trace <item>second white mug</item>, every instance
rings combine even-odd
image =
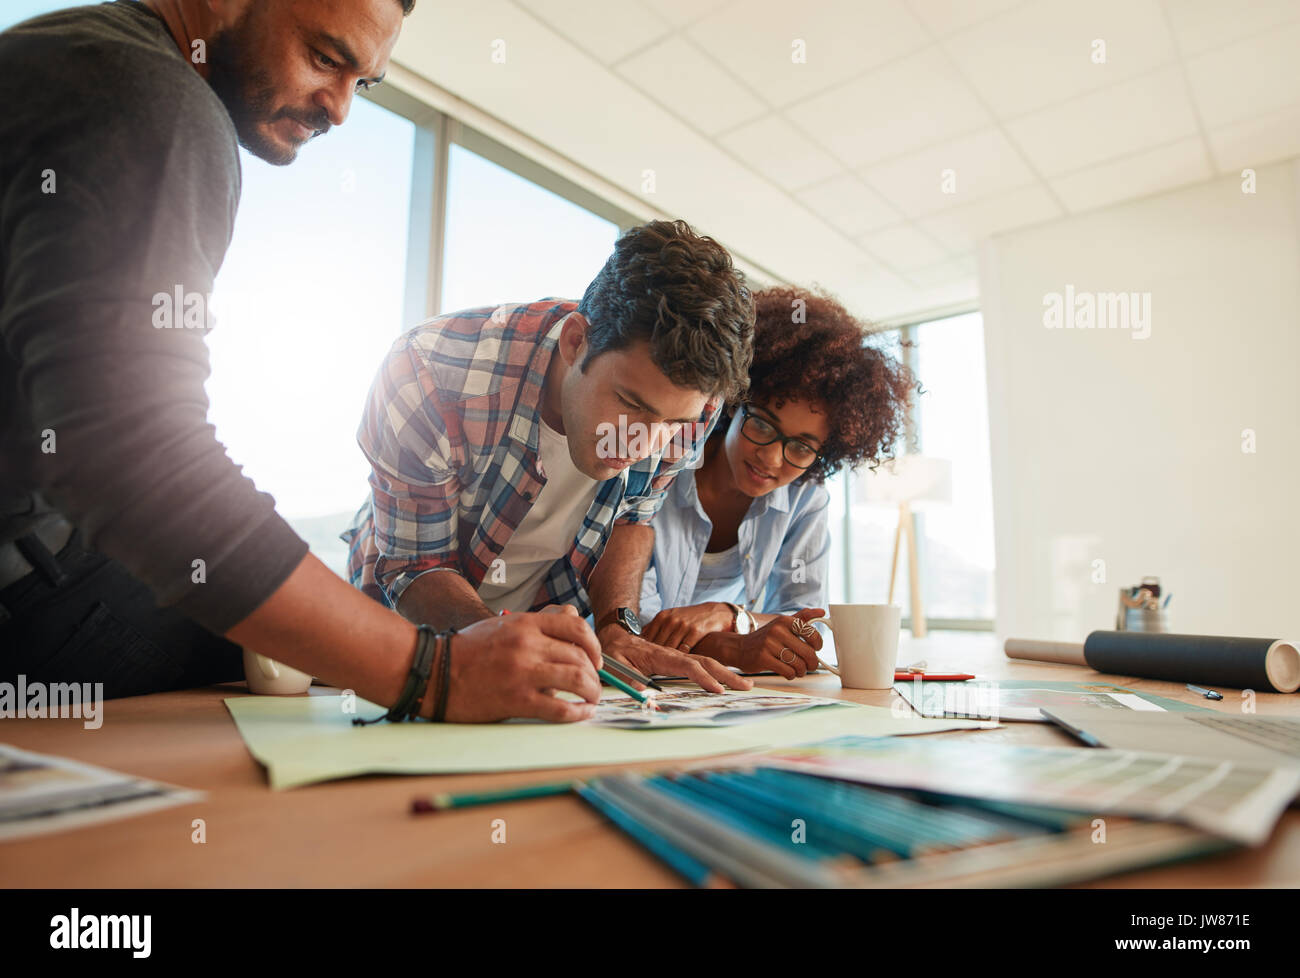
[[[312,676],[245,648],[242,653],[247,683],[250,692],[257,694],[282,695],[292,695],[306,693],[312,684]]]

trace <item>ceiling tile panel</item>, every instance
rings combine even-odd
[[[804,134],[779,117],[770,115],[729,132],[718,141],[746,164],[783,188],[794,189],[818,182],[842,170],[838,163]]]
[[[796,192],[795,196],[815,213],[842,232],[853,237],[901,222],[901,215],[899,211],[857,177],[850,174],[842,174]]]
[[[692,39],[773,105],[783,106],[843,82],[867,70],[921,48],[929,42],[924,29],[900,0],[738,0],[706,17],[687,30]]]
[[[678,36],[672,36],[617,64],[616,70],[648,95],[663,104],[677,115],[706,134],[712,135],[763,115],[768,109],[750,90],[720,68],[715,61]]]
[[[943,40],[942,44],[996,116],[1006,119],[1151,71],[1176,59],[1173,39],[1156,0],[1034,0]],[[1104,42],[1104,64],[1093,61],[1096,41]]]
[[[860,170],[859,174],[879,193],[910,217],[921,216],[1031,184],[1036,178],[1017,151],[999,130],[990,128],[930,148]]]
[[[1193,136],[1162,146],[1052,179],[1049,184],[1070,211],[1079,212],[1146,195],[1207,179],[1211,173],[1204,145],[1199,136]]]
[[[967,85],[960,79],[937,49],[933,47],[902,59],[786,110],[786,117],[823,144],[848,165],[856,167],[905,154],[990,125],[991,120]]]
[[[1006,130],[1042,175],[1053,175],[1075,170],[1195,134],[1198,127],[1181,69],[1169,67],[1088,95],[1073,99],[1007,123]]]

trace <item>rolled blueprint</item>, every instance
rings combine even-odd
[[[1093,631],[1084,642],[1084,656],[1088,665],[1100,672],[1204,685],[1291,693],[1300,688],[1300,643],[1275,639],[1110,631]]]
[[[1084,647],[1082,643],[1076,643],[1007,638],[1003,649],[1008,657],[1021,659],[1082,665],[1086,664],[1084,657]]]
[[[1273,639],[1116,631],[1093,631],[1083,644],[1008,638],[1003,649],[1009,658],[1087,665],[1099,672],[1202,685],[1290,693],[1300,689],[1300,642]]]

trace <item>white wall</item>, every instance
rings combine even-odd
[[[1174,631],[1300,638],[1300,160],[1257,169],[1257,193],[1243,194],[1241,178],[1225,179],[998,236],[982,245],[980,272],[988,364],[996,546],[997,634],[1081,641],[1091,629],[1113,627],[1118,587],[1157,574],[1173,596],[1169,608]],[[1151,293],[1151,330],[1146,340],[1125,329],[1049,329],[1044,327],[1044,295],[1064,291],[1068,282],[1077,291]],[[1257,452],[1243,453],[1243,428],[1255,431]],[[1105,583],[1093,583],[1094,560],[1104,560]]]

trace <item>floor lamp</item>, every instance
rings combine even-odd
[[[899,516],[894,543],[887,602],[893,604],[902,539],[906,535],[911,603],[911,629],[914,637],[921,638],[927,634],[920,578],[914,509],[951,501],[951,460],[921,455],[904,455],[882,465],[859,480],[860,498],[866,503],[897,506]]]

